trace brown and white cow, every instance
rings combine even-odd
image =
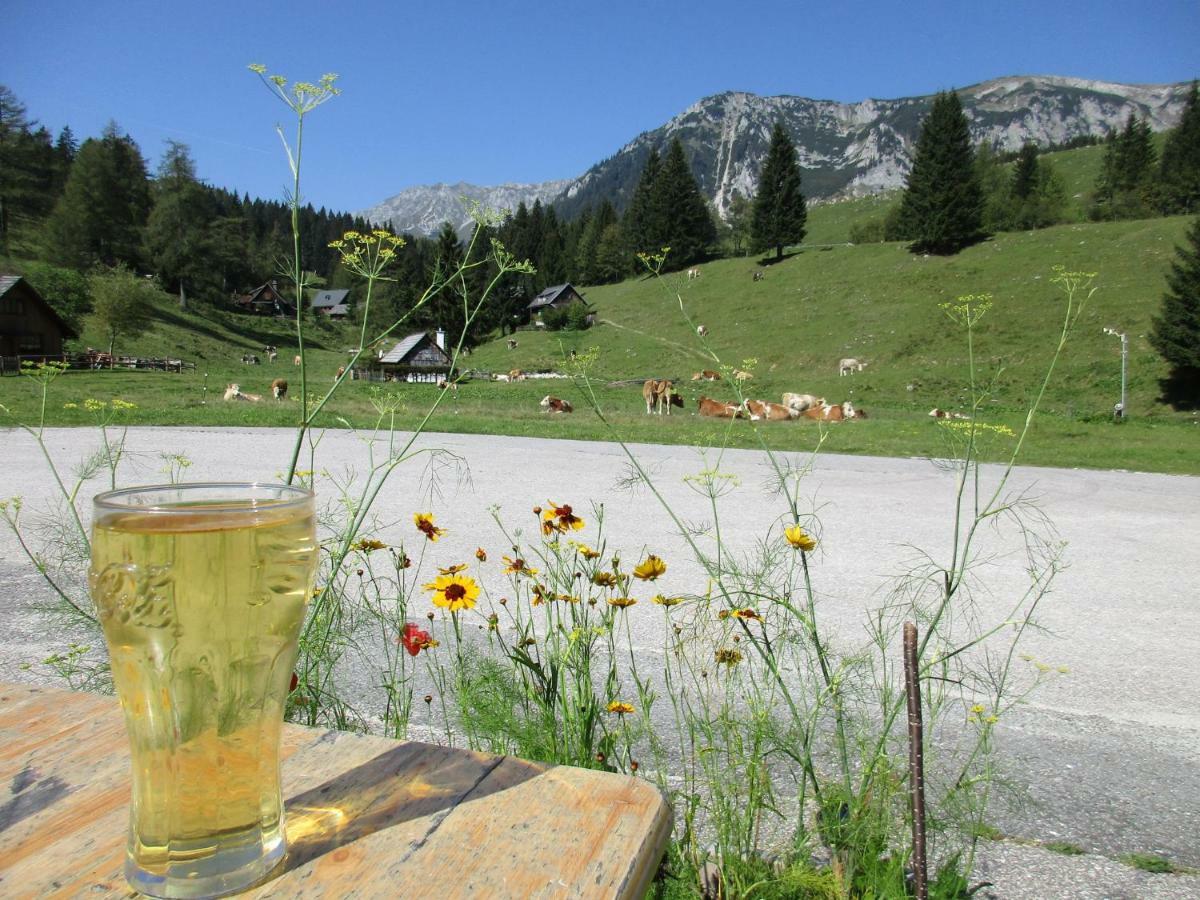
[[[525,373],[519,369],[509,371],[508,378],[509,383],[513,382],[524,381],[526,377]]]
[[[285,399],[288,391],[288,382],[283,379],[274,379],[271,384],[271,392],[275,400],[280,401]]]
[[[298,367],[302,365],[302,355],[295,355],[293,360],[294,366]]]
[[[960,412],[952,412],[938,408],[934,408],[927,414],[931,417],[939,419],[948,419],[967,420],[971,417]]]
[[[700,277],[701,271],[699,268],[689,268],[686,273],[688,280],[693,280]]]
[[[242,392],[238,383],[230,383],[227,388],[224,394],[223,399],[227,401],[237,401],[258,402],[262,399],[261,395],[251,394]]]
[[[518,345],[518,341],[515,339],[507,339],[507,347],[509,350],[513,350],[517,349]]]
[[[673,384],[670,380],[660,379],[651,379],[644,382],[642,394],[645,401],[647,414],[654,412],[670,415],[670,406],[684,407],[683,397],[673,391]]]
[[[703,380],[708,381],[717,381],[721,379],[719,373],[711,370],[704,370],[700,372],[694,373],[690,380],[695,381]]]
[[[699,337],[704,337],[708,335],[708,331],[707,327],[702,324],[698,325],[696,330]]]
[[[551,396],[552,395],[546,395],[539,404],[544,411],[554,413],[569,413],[573,412],[573,406],[569,401]]]
[[[783,421],[796,418],[798,413],[783,405],[765,401],[747,400],[745,406],[752,420]]]
[[[786,392],[782,394],[782,404],[793,410],[798,414],[813,407],[825,405],[825,398],[819,398],[810,394],[800,394]]]
[[[698,409],[701,416],[728,418],[745,418],[745,414],[741,405],[723,402],[704,397],[700,397],[698,401]]]

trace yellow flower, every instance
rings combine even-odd
[[[478,561],[482,562],[486,562],[487,558],[487,553],[481,546],[475,550],[475,555]]]
[[[633,575],[639,579],[652,581],[664,574],[667,568],[665,562],[655,555],[650,553],[644,561],[634,568]]]
[[[807,552],[812,551],[816,545],[816,540],[811,536],[798,524],[794,524],[785,528],[785,536],[789,544],[794,548]]]
[[[114,410],[130,410],[136,408],[136,404],[119,398],[115,398],[109,402],[111,406]]]
[[[636,604],[636,599],[628,597],[614,597],[607,601],[609,605],[623,609]]]
[[[564,533],[570,530],[581,530],[585,524],[582,519],[574,515],[571,506],[565,504],[560,506],[548,500],[549,508],[542,512],[542,529],[544,534],[550,534],[554,532]]]
[[[753,608],[745,608],[741,609],[735,609],[730,613],[735,617],[742,620],[755,620],[762,621],[761,617]]]
[[[97,400],[93,398],[88,398],[84,400],[84,408],[89,411],[95,412],[105,409],[107,404],[103,401]]]
[[[984,706],[979,704],[975,704],[970,708],[970,712],[977,715],[982,714],[985,710]]]
[[[716,663],[725,665],[731,667],[737,664],[743,660],[743,656],[738,650],[730,648],[720,648],[715,653],[715,659]]]
[[[387,545],[380,541],[374,539],[364,538],[355,542],[351,545],[351,549],[367,553],[376,550],[384,549]]]
[[[621,701],[614,700],[607,705],[607,712],[623,715],[635,712],[635,707],[631,704]]]
[[[446,533],[445,530],[434,525],[432,513],[416,513],[414,516],[414,523],[417,529],[423,533],[431,541],[436,541],[438,537]]]
[[[593,574],[591,580],[593,584],[602,587],[614,587],[617,583],[617,578],[613,573],[605,571],[601,571]]]
[[[432,602],[436,606],[446,608],[453,613],[463,609],[473,608],[481,588],[471,577],[454,574],[456,575],[441,575],[433,582],[424,585],[425,589],[433,592]]]
[[[575,548],[578,553],[588,560],[591,560],[599,557],[600,553],[587,545],[579,542],[571,541],[570,544]]]
[[[683,597],[667,597],[659,593],[652,598],[652,602],[665,607],[669,607],[683,603]]]
[[[995,715],[989,715],[983,720],[988,724],[996,724],[998,721],[998,717]]]
[[[457,564],[452,566],[438,569],[440,575],[454,575],[467,569],[467,564]]]
[[[65,409],[78,409],[78,404],[74,402],[66,402],[63,407]]]
[[[502,558],[507,565],[503,572],[506,574],[514,574],[532,576],[537,574],[538,570],[527,566],[524,560],[521,557],[513,558],[504,555]]]

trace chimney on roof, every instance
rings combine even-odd
[[[440,326],[435,333],[435,340],[438,347],[445,352],[446,349],[446,332]]]

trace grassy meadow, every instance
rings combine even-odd
[[[1163,290],[1165,273],[1189,220],[1170,218],[1111,223],[1067,224],[1037,232],[1005,233],[950,258],[914,256],[898,243],[800,248],[777,264],[761,265],[757,258],[717,260],[702,266],[702,277],[690,282],[675,274],[585,289],[601,323],[586,332],[520,332],[515,351],[497,338],[461,360],[469,372],[560,371],[570,350],[598,352],[590,374],[606,418],[619,436],[635,442],[707,444],[729,427],[733,445],[805,450],[815,446],[819,429],[810,422],[728,423],[695,416],[697,396],[734,399],[731,385],[690,381],[692,373],[724,364],[753,371],[746,395],[778,402],[783,391],[817,394],[834,403],[850,399],[871,418],[833,427],[825,451],[877,455],[944,456],[944,432],[927,417],[930,408],[964,409],[967,359],[963,336],[938,306],[963,294],[991,292],[995,305],[981,325],[976,350],[985,377],[997,380],[987,420],[1016,427],[1033,397],[1061,321],[1062,295],[1050,282],[1053,266],[1097,272],[1097,287],[1046,395],[1044,414],[1023,453],[1025,463],[1190,473],[1200,471],[1200,432],[1196,417],[1158,404],[1158,382],[1167,369],[1145,339]],[[183,375],[144,371],[68,372],[52,388],[47,424],[89,424],[92,414],[63,404],[118,397],[138,405],[121,419],[136,424],[224,426],[291,426],[298,421],[299,370],[291,365],[296,343],[287,322],[198,307],[183,311],[165,300],[153,329],[137,339],[117,342],[118,354],[181,356],[198,367]],[[505,384],[476,377],[441,402],[428,427],[435,430],[604,440],[613,434],[586,409],[578,388],[566,379]],[[348,327],[318,323],[309,328],[310,385],[325,390],[357,339]],[[348,381],[323,417],[325,426],[370,425],[376,416],[373,398],[384,386]],[[811,217],[815,245],[861,216],[881,215],[885,198],[814,207]],[[669,418],[646,417],[639,382],[650,377],[675,379],[688,404]],[[399,427],[415,427],[438,395],[433,385],[388,385],[385,392],[400,399]],[[38,397],[26,378],[0,378],[0,401],[22,422],[35,420]],[[1130,333],[1128,422],[1114,425],[1110,411],[1120,395],[1120,342],[1101,331],[1106,326]],[[223,403],[224,385],[236,380],[244,391],[266,395],[275,377],[288,378],[293,396],[285,403]],[[547,393],[565,397],[577,406],[573,415],[548,416],[537,403]],[[277,363],[246,367],[240,357],[271,343],[280,347]],[[837,362],[854,356],[870,363],[862,373],[839,378]],[[706,347],[680,313],[680,297],[691,319],[709,329]],[[106,346],[103,336],[85,328],[81,345]],[[990,453],[1002,459],[1008,448],[999,441]]]

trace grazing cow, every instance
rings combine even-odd
[[[233,400],[253,402],[258,402],[262,399],[261,395],[243,393],[237,383],[232,383],[227,386],[223,399],[227,401]]]
[[[346,370],[346,366],[341,366],[338,368],[335,378],[342,378]]]
[[[293,360],[294,366],[298,367],[302,365],[302,358],[300,355],[296,355]]]
[[[786,406],[765,401],[747,400],[745,404],[752,420],[784,421],[796,418],[799,414]]]
[[[867,363],[854,358],[846,358],[839,361],[839,375],[844,376],[852,373],[856,371],[860,372],[866,367]]]
[[[260,365],[260,360],[258,356],[253,354],[243,354],[241,361],[243,364],[256,365]]]
[[[708,329],[702,324],[697,326],[697,336],[704,337],[708,335]]]
[[[507,347],[509,350],[513,350],[517,349],[518,345],[518,341],[515,339],[507,339]]]
[[[270,362],[275,362],[278,355],[277,348],[273,345],[267,345],[264,349],[264,353],[268,358]]]
[[[745,414],[741,405],[714,400],[701,396],[698,402],[699,415],[703,416],[727,418],[745,418]]]
[[[763,280],[764,276],[764,273],[760,271],[754,273],[753,277],[753,281],[756,282]]]
[[[825,398],[818,398],[813,395],[809,394],[783,393],[782,398],[782,404],[793,410],[798,414],[815,406],[825,406]]]
[[[440,390],[451,390],[456,396],[458,384],[454,381],[448,381],[445,379],[440,379],[437,383],[437,388]]]
[[[699,268],[689,268],[686,273],[688,280],[692,280],[700,277],[701,272]]]
[[[934,408],[927,414],[931,417],[939,419],[948,419],[967,420],[971,417],[960,412],[951,412],[938,408]]]
[[[694,374],[691,378],[692,381],[698,381],[702,380],[709,381],[717,381],[721,379],[719,373],[711,370],[704,370]]]
[[[754,377],[752,373],[742,370],[735,370],[733,374],[734,379],[740,382],[744,382],[750,380]]]
[[[552,413],[569,413],[573,412],[572,404],[566,400],[547,395],[539,404],[544,411]]]
[[[511,382],[526,381],[526,374],[521,370],[515,369],[509,372],[508,379]]]
[[[506,383],[510,380],[508,374],[493,374],[493,380]]]
[[[283,379],[274,379],[271,384],[271,392],[275,400],[280,401],[285,399],[288,391],[288,382]]]
[[[660,415],[664,413],[670,416],[670,406],[684,407],[684,402],[681,396],[673,391],[673,384],[670,380],[650,379],[644,383],[642,392],[646,405],[647,415],[656,410]]]

